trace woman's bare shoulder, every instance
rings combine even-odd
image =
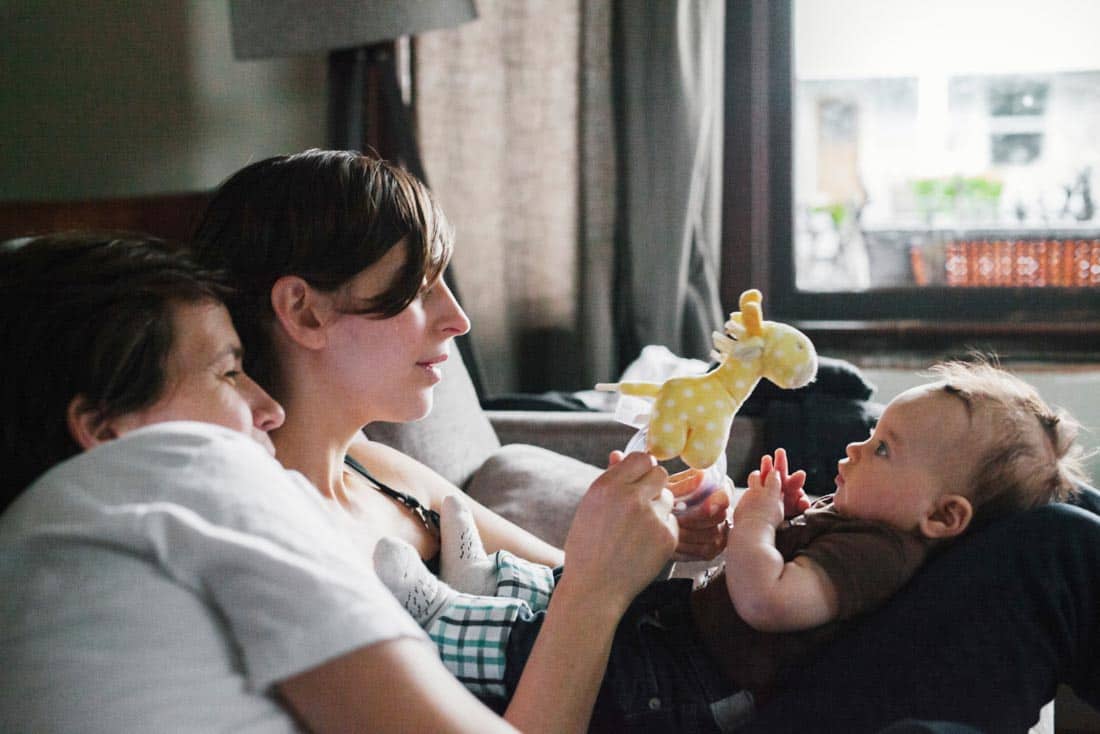
[[[348,448],[349,455],[364,465],[378,479],[403,491],[411,492],[417,496],[425,496],[435,499],[459,490],[432,469],[414,458],[380,442],[370,440],[360,432]]]

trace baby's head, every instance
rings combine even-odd
[[[1083,479],[1080,448],[1074,444],[1079,425],[1067,414],[1050,408],[1030,385],[987,361],[943,363],[930,370],[936,381],[904,392],[889,403],[869,440],[849,445],[838,467],[836,508],[845,515],[879,521],[932,538],[949,538],[962,534],[971,524],[1068,497],[1076,481]]]

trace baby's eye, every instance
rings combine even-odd
[[[889,455],[889,451],[888,446],[885,442],[880,440],[876,445],[873,453],[877,456],[888,457]]]

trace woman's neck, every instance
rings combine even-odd
[[[341,423],[336,420],[334,412],[325,410],[317,405],[308,405],[292,398],[285,401],[287,419],[279,429],[270,434],[276,449],[276,456],[285,467],[300,472],[325,496],[345,503],[347,495],[343,461],[348,448],[360,429],[358,425]]]
[[[344,465],[344,458],[352,442],[370,419],[362,400],[349,399],[347,388],[332,379],[333,367],[319,351],[302,348],[277,331],[276,336],[281,371],[279,398],[285,409],[286,419],[283,425],[271,434],[277,457],[286,468],[298,471],[317,487],[321,494],[347,505],[348,489]]]

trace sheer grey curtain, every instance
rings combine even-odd
[[[710,350],[710,332],[724,322],[719,295],[721,216],[723,75],[725,0],[680,0],[676,2],[625,3],[617,18],[617,76],[621,137],[620,141],[622,204],[619,214],[620,297],[617,326],[623,337],[623,359],[631,359],[645,344],[662,344],[683,357],[706,358]]]
[[[474,323],[473,339],[488,394],[590,387],[595,381],[612,379],[643,343],[661,343],[686,356],[705,356],[710,330],[722,321],[717,302],[717,272],[723,3],[714,0],[617,4],[611,0],[478,0],[479,19],[456,29],[429,33],[417,38],[415,69],[419,138],[427,177],[458,232],[454,267],[463,301]]]

